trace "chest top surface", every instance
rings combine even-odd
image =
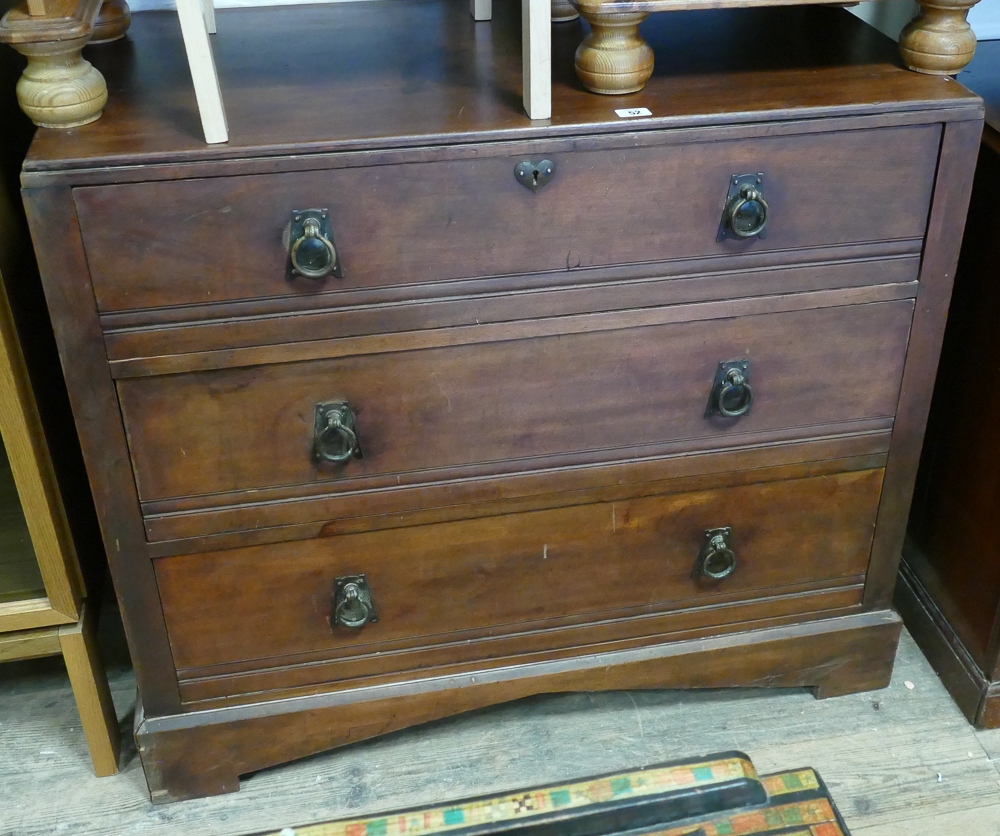
[[[231,129],[230,143],[212,147],[203,142],[176,15],[171,12],[137,13],[127,40],[89,50],[89,58],[107,78],[110,98],[101,120],[76,130],[38,130],[25,166],[26,186],[56,182],[44,173],[166,163],[193,163],[351,150],[377,149],[724,125],[977,107],[979,100],[952,79],[910,73],[899,65],[895,44],[842,9],[807,7],[688,12],[651,16],[642,31],[656,53],[656,73],[641,93],[611,98],[586,92],[574,75],[572,55],[586,24],[580,21],[553,26],[553,119],[531,122],[520,109],[521,53],[519,3],[497,3],[492,23],[473,23],[462,0],[374,0],[367,2],[223,11],[214,46]],[[652,115],[629,120],[615,112],[627,108],[647,108]]]

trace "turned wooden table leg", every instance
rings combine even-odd
[[[107,87],[103,77],[81,54],[82,49],[90,39],[89,35],[72,40],[36,43],[11,44],[15,49],[27,57],[28,63],[16,87],[17,96],[20,107],[38,127],[69,128],[87,124],[99,118],[107,101]]]
[[[602,13],[579,7],[580,13],[593,29],[576,51],[575,66],[577,74],[584,86],[593,92],[610,95],[630,93],[641,89],[652,74],[654,62],[653,52],[639,34],[638,29],[649,13]]]
[[[900,52],[906,65],[913,70],[929,74],[952,75],[961,71],[971,60],[975,52],[976,36],[967,21],[968,12],[979,0],[920,0],[921,9],[918,15],[901,33],[899,42]]]
[[[131,12],[126,0],[104,0],[94,25],[94,33],[90,42],[92,45],[112,42],[124,37],[130,25]]]

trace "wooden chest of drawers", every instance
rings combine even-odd
[[[823,696],[883,686],[890,674],[900,623],[889,608],[982,120],[981,102],[953,82],[897,69],[892,45],[841,10],[805,9],[692,14],[648,26],[659,70],[642,93],[619,101],[589,95],[557,61],[552,122],[529,123],[518,110],[519,42],[515,12],[503,8],[478,28],[448,0],[231,13],[216,49],[234,127],[229,147],[202,147],[170,17],[136,15],[133,50],[110,46],[100,68],[117,90],[102,120],[71,133],[39,132],[23,173],[26,205],[137,670],[143,710],[136,733],[154,801],[236,790],[240,773],[427,720],[544,691],[618,688],[806,684]],[[326,276],[306,279],[295,251],[306,241]],[[323,29],[357,33],[328,64]],[[579,22],[554,31],[557,56],[580,38]],[[271,45],[295,33],[300,48],[293,62]],[[627,104],[652,114],[634,121],[615,114]],[[759,45],[733,57],[732,42]]]

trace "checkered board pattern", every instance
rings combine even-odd
[[[783,796],[803,792],[818,793],[822,787],[818,775],[811,768],[764,776],[760,780],[772,802],[767,808],[723,815],[706,822],[645,834],[645,836],[753,836],[763,836],[778,831],[783,836],[846,836],[837,820],[836,814],[828,799],[820,798],[789,804],[777,804]],[[801,829],[787,829],[801,825]]]
[[[593,779],[565,785],[464,802],[448,806],[371,818],[315,824],[272,833],[267,836],[287,836],[291,830],[297,836],[427,836],[499,821],[520,820],[546,813],[561,812],[619,798],[632,798],[691,788],[703,788],[738,779],[758,779],[751,761],[731,756],[723,759],[654,768],[632,773]]]
[[[820,781],[815,771],[811,769],[804,769],[764,776],[759,779],[763,785],[769,798],[774,798],[791,793],[809,790],[814,791],[820,789]]]
[[[730,814],[709,821],[651,833],[646,836],[737,836],[759,836],[779,832],[784,836],[844,836],[829,800],[822,798],[790,804],[770,806],[762,809]],[[794,826],[802,826],[799,830],[787,831]]]

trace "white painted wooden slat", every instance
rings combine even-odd
[[[522,0],[522,54],[523,76],[523,102],[525,111],[532,120],[550,119],[551,115],[551,0]]]
[[[214,0],[201,0],[203,13],[207,30],[211,34],[215,34],[217,31]]]
[[[228,141],[228,130],[218,78],[202,0],[177,0],[177,10],[206,142],[212,144]]]

